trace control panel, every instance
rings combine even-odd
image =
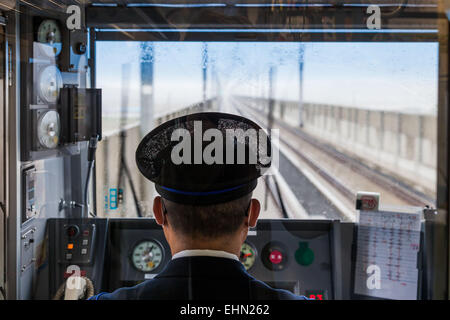
[[[35,217],[37,213],[35,200],[36,196],[36,187],[35,189],[36,182],[36,178],[35,176],[36,170],[34,166],[28,166],[22,170],[22,197],[23,201],[22,222],[23,223]]]
[[[288,290],[294,293],[320,300],[342,298],[341,275],[340,225],[339,221],[320,220],[316,221],[286,220],[260,220],[256,228],[249,231],[248,237],[241,249],[239,259],[251,275],[273,287]],[[108,242],[106,255],[108,268],[105,268],[105,284],[104,291],[111,291],[124,286],[132,286],[152,278],[161,271],[171,258],[170,249],[160,226],[152,219],[144,219],[110,219],[109,224]]]
[[[95,292],[98,293],[102,286],[103,271],[105,267],[105,250],[107,231],[107,219],[101,219],[97,218],[89,219],[49,219],[47,223],[48,251],[48,265],[48,273],[45,269],[40,272],[39,281],[36,298],[47,299],[52,298],[58,289],[68,277],[77,272],[82,276],[86,276],[93,281]]]
[[[96,227],[94,223],[81,223],[79,224],[69,224],[63,226],[63,232],[67,236],[63,237],[63,243],[56,244],[57,250],[60,254],[58,263],[87,264],[93,262],[93,255],[95,251],[95,247],[90,244],[95,243]]]
[[[30,161],[53,158],[63,155],[72,155],[79,154],[80,150],[78,142],[87,141],[92,137],[98,136],[101,141],[101,89],[86,88],[89,76],[89,69],[87,51],[88,34],[85,28],[70,30],[66,28],[66,14],[57,11],[47,12],[44,17],[41,11],[26,5],[22,5],[19,10],[28,18],[20,19],[21,41],[20,60],[22,64],[20,69],[21,91],[21,147],[21,161]]]
[[[145,280],[151,279],[162,270],[165,265],[170,261],[171,257],[170,247],[165,239],[162,229],[153,219],[148,219],[137,218],[133,219],[109,219],[109,228],[107,250],[108,263],[109,267],[105,271],[105,285],[107,285],[106,291],[110,291],[123,286],[132,286]]]
[[[263,220],[258,222],[257,228],[251,231],[245,243],[254,248],[255,261],[248,271],[251,275],[275,288],[285,289],[297,294],[304,295],[316,299],[331,299],[340,298],[338,283],[334,281],[337,277],[337,259],[340,255],[339,246],[334,245],[341,243],[337,238],[340,223],[331,221],[294,221],[272,220]],[[241,253],[241,261],[249,258],[244,249]]]
[[[122,287],[132,286],[155,277],[167,264],[171,259],[171,251],[161,228],[154,219],[144,218],[110,219],[91,218],[87,219],[48,219],[47,224],[47,261],[39,262],[39,274],[34,299],[51,299],[64,281],[76,271],[93,281],[95,292],[111,292]],[[351,298],[351,256],[354,224],[330,220],[283,220],[259,220],[256,228],[251,229],[238,257],[247,271],[254,277],[275,288],[283,289],[318,300]]]

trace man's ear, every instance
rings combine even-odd
[[[153,204],[153,211],[156,222],[160,225],[164,225],[165,221],[165,216],[163,210],[162,202],[162,198],[160,196],[156,196],[154,199]]]
[[[261,205],[260,207],[260,202],[256,199],[251,199],[251,202],[248,214],[248,227],[255,227],[260,213]]]

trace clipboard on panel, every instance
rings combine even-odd
[[[421,297],[422,252],[422,214],[423,208],[417,207],[385,207],[380,210],[378,193],[358,192],[357,197],[356,209],[359,210],[355,232],[352,263],[352,278],[353,296],[357,298],[407,300],[415,300]]]

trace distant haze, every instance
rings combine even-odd
[[[279,99],[299,101],[299,51],[304,50],[304,74],[304,101],[364,108],[391,110],[413,113],[436,114],[437,106],[438,71],[438,43],[301,43],[209,42],[207,46],[207,97],[213,97],[217,95],[246,95],[267,97],[269,85],[269,69],[273,66],[274,74],[273,81],[275,97]],[[170,112],[202,100],[202,52],[204,44],[200,42],[152,42],[154,53],[154,100],[155,114]],[[128,94],[128,116],[138,116],[140,111],[140,42],[97,42],[97,86],[103,89],[103,107],[105,116],[119,116],[121,108],[122,64],[130,64],[131,71]]]

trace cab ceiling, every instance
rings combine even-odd
[[[262,0],[227,1],[199,0],[192,1],[180,0],[161,1],[141,0],[98,0],[94,1],[82,0],[22,0],[21,4],[44,10],[52,10],[65,11],[68,5],[74,4],[85,6],[85,25],[96,30],[96,40],[132,40],[139,41],[166,40],[175,41],[179,40],[192,41],[206,40],[213,41],[357,41],[437,41],[438,19],[448,19],[444,14],[439,14],[439,0],[345,0],[304,0],[300,1]],[[382,31],[367,29],[367,11],[368,3],[380,5],[382,21]]]

